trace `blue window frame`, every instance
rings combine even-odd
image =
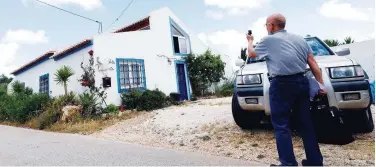
[[[170,18],[170,26],[172,45],[174,55],[179,56],[186,56],[191,53],[191,44],[189,36],[179,25]]]
[[[42,93],[49,94],[49,74],[46,74],[39,77],[39,93]]]
[[[120,93],[126,92],[130,89],[146,90],[146,80],[145,71],[144,60],[142,59],[131,59],[117,58],[116,60],[118,91]]]

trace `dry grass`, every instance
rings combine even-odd
[[[144,114],[144,112],[125,112],[120,116],[112,116],[106,119],[97,119],[85,120],[81,120],[77,122],[68,122],[70,123],[59,122],[54,124],[45,130],[48,131],[56,132],[71,133],[76,133],[80,134],[87,135],[94,133],[108,127],[113,125],[123,120],[134,118],[140,115]]]

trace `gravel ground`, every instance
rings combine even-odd
[[[200,152],[213,155],[217,155],[253,161],[265,164],[278,163],[275,140],[273,132],[269,130],[262,130],[246,131],[242,130],[234,123],[231,111],[231,98],[220,98],[218,99],[212,99],[202,100],[179,106],[175,106],[147,113],[133,119],[126,120],[92,135],[101,138],[123,141],[157,147],[171,148],[185,151]],[[356,141],[350,144],[343,146],[319,144],[324,157],[324,164],[332,166],[374,166],[374,132],[371,133],[355,135]],[[294,149],[298,162],[305,158],[304,148],[300,138],[294,136]],[[374,113],[373,105],[372,109]]]

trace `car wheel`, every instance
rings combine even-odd
[[[374,123],[372,115],[373,115],[371,110],[369,106],[366,110],[361,113],[360,114],[360,118],[359,127],[358,129],[360,133],[368,133],[373,131],[374,129]]]
[[[240,128],[245,129],[250,129],[259,128],[261,125],[261,121],[263,117],[264,113],[265,112],[260,112],[246,111],[241,108],[238,102],[237,96],[235,95],[233,95],[232,102],[232,114],[235,122]]]
[[[351,111],[347,111],[349,112],[346,117],[348,118],[348,122],[350,123],[350,127],[353,127],[352,131],[355,133],[369,133],[373,131],[374,129],[374,125],[371,108],[369,106],[367,109],[361,110]]]

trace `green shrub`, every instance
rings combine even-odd
[[[33,89],[29,88],[31,87],[26,87],[24,91],[25,94],[28,95],[32,95],[33,93]]]
[[[33,94],[33,90],[29,87],[25,87],[25,84],[18,81],[16,81],[10,86],[12,86],[13,94],[22,94],[31,95]]]
[[[57,99],[58,103],[62,105],[62,106],[73,105],[77,105],[79,104],[79,100],[74,92],[72,92],[68,93],[65,97],[65,95],[59,96]]]
[[[122,104],[123,105],[124,105],[126,109],[136,109],[138,105],[139,98],[142,96],[143,92],[139,90],[133,89],[131,91],[121,94]]]
[[[39,129],[41,130],[47,128],[53,124],[60,120],[62,114],[62,110],[61,112],[63,106],[60,104],[55,100],[56,101],[51,101],[43,108],[44,112],[43,112],[37,117],[31,120],[29,126],[32,128]]]
[[[7,95],[7,84],[3,83],[1,84],[0,85],[0,97],[2,97],[6,95]]]
[[[165,94],[157,89],[152,91],[148,90],[144,91],[141,97],[138,98],[137,106],[137,110],[141,111],[143,110],[148,111],[162,108],[166,106],[167,98]]]
[[[44,106],[45,105],[49,102],[50,98],[49,98],[48,94],[33,94],[29,96],[29,100],[26,106],[26,110],[30,112],[29,116],[32,117],[34,117],[40,114],[41,113]]]
[[[107,106],[103,111],[103,113],[113,113],[118,114],[119,110],[117,106],[113,104],[111,104]]]
[[[1,99],[0,106],[0,114],[1,114],[0,118],[3,120],[7,120],[15,122],[23,123],[25,122],[34,116],[38,115],[41,111],[44,104],[45,105],[49,100],[49,99],[48,95],[42,94],[36,94],[30,95],[30,96],[23,93],[18,93],[20,94],[15,94],[8,96],[6,96]]]
[[[235,79],[231,78],[232,79],[228,79],[224,80],[223,84],[219,85],[221,86],[216,86],[215,89],[215,95],[218,97],[227,97],[232,96],[234,89],[234,85]]]
[[[81,114],[84,118],[96,115],[100,113],[102,109],[101,108],[98,102],[98,97],[94,94],[88,93],[84,93],[80,95],[79,96],[79,102],[81,106],[82,104],[83,109]]]

